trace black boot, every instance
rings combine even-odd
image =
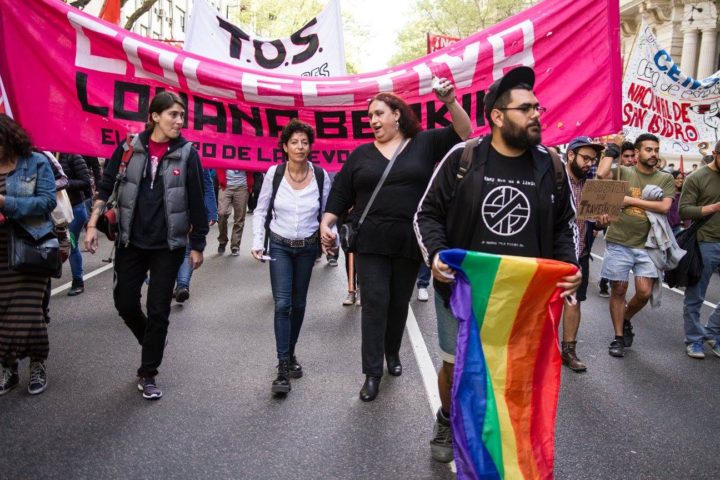
[[[302,367],[298,362],[295,356],[296,355],[292,355],[290,359],[289,366],[289,377],[293,379],[297,379],[303,377],[303,371]]]
[[[400,376],[402,373],[402,366],[400,360],[399,353],[386,353],[386,359],[388,371],[391,375],[396,376]]]
[[[370,376],[368,375],[362,388],[359,395],[360,399],[365,402],[369,402],[374,400],[377,396],[379,392],[379,386],[381,379],[381,377]]]
[[[71,287],[67,295],[70,296],[75,296],[80,294],[84,292],[84,282],[82,279],[78,280],[74,279],[73,278]]]
[[[277,378],[272,382],[271,391],[274,393],[288,393],[291,389],[290,381],[289,376],[289,360],[280,360],[279,364],[277,368],[278,372]]]

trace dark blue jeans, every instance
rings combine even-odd
[[[275,259],[269,263],[272,291],[275,305],[274,320],[274,327],[278,360],[288,360],[294,353],[305,313],[307,293],[313,268],[319,247],[314,245],[296,248],[286,246],[271,240],[270,245],[270,256]]]
[[[418,288],[426,288],[430,285],[431,272],[430,268],[423,263],[421,263],[417,278],[417,282],[416,284]]]

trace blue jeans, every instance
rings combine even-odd
[[[698,242],[704,266],[700,281],[695,286],[687,287],[685,292],[683,314],[686,343],[699,342],[705,339],[720,340],[720,306],[710,315],[706,327],[700,322],[700,310],[704,300],[708,285],[713,273],[720,267],[720,243],[714,242]]]
[[[274,327],[278,360],[288,360],[294,353],[305,313],[307,293],[315,260],[319,248],[317,244],[298,248],[289,247],[271,240],[270,245],[270,256],[276,260],[269,261],[271,285],[275,305],[274,318]]]
[[[430,283],[431,271],[429,267],[428,267],[423,263],[421,263],[417,278],[417,284],[416,284],[418,288],[427,288]]]
[[[73,214],[74,218],[69,227],[70,233],[74,239],[69,258],[73,281],[82,281],[83,277],[83,262],[82,255],[79,248],[79,237],[83,227],[88,219],[88,213],[84,201],[73,206]]]
[[[191,249],[189,242],[186,247],[183,261],[179,269],[176,282],[177,284],[177,288],[184,288],[189,289],[191,279],[193,271],[190,265],[188,260]]]

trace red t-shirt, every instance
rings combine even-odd
[[[150,162],[151,184],[151,188],[153,187],[154,181],[158,166],[162,158],[167,152],[169,149],[169,142],[159,143],[149,139],[148,150],[148,154]]]

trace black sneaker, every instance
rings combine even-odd
[[[43,362],[30,362],[30,378],[27,389],[29,394],[34,395],[44,392],[47,386],[47,373]]]
[[[226,244],[220,244],[219,243],[217,251],[218,253],[219,254],[223,255],[226,249]]]
[[[231,248],[231,256],[239,256],[239,249],[238,247],[235,247]]]
[[[629,349],[633,344],[634,334],[632,325],[630,320],[624,320],[623,325],[623,334],[624,346]]]
[[[149,377],[143,378],[141,377],[138,382],[138,388],[143,394],[143,398],[150,400],[158,400],[162,397],[163,393],[157,386],[154,377]]]
[[[16,367],[8,367],[0,366],[0,396],[4,395],[17,386],[19,382],[19,377],[16,364]]]
[[[84,292],[84,283],[82,280],[78,281],[73,279],[72,284],[70,290],[69,290],[67,295],[70,296],[75,296],[80,294]]]
[[[434,460],[443,463],[450,463],[453,459],[453,446],[450,421],[444,416],[441,410],[438,410],[436,417],[436,421],[434,438],[430,441],[431,449],[431,454]]]
[[[609,349],[609,355],[616,357],[624,357],[624,349],[625,347],[623,339],[616,339],[611,342]]]
[[[182,303],[189,299],[189,290],[188,288],[180,287],[182,288],[177,288],[174,295],[175,299],[178,303]]]

